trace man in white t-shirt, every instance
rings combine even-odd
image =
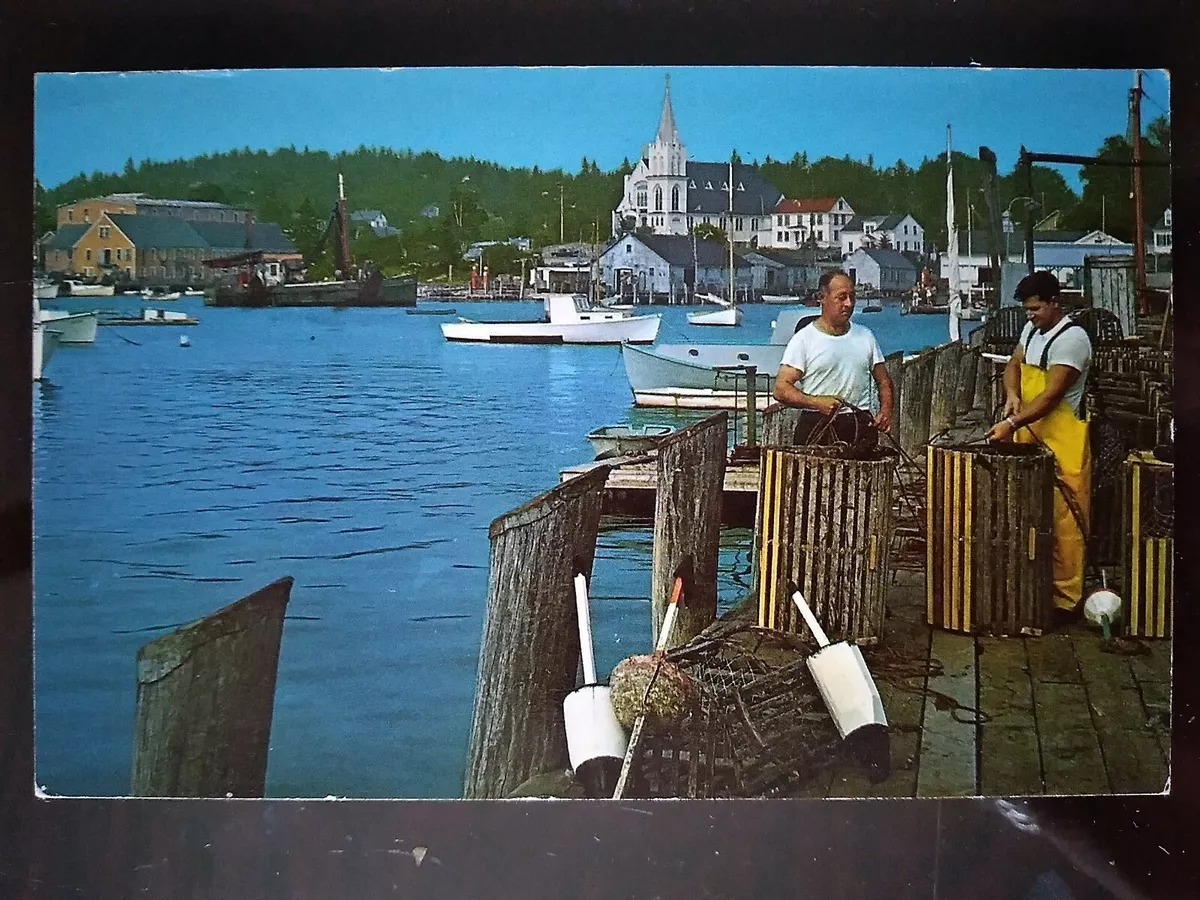
[[[1071,320],[1062,306],[1060,284],[1051,272],[1037,271],[1020,280],[1014,296],[1022,302],[1029,320],[1004,371],[1005,402],[1002,419],[988,431],[987,440],[1037,443],[1049,449],[1055,456],[1053,596],[1059,624],[1076,617],[1081,607],[1090,512],[1091,457],[1088,428],[1083,409],[1084,387],[1092,356],[1091,342],[1084,328]]]
[[[855,305],[854,284],[846,272],[834,271],[823,274],[819,282],[820,316],[796,332],[785,349],[775,383],[774,400],[802,410],[795,437],[797,444],[824,443],[834,440],[844,441],[862,449],[873,449],[877,442],[879,429],[890,432],[893,416],[894,392],[878,343],[870,329],[850,321]],[[878,393],[878,408],[874,401],[873,384]]]

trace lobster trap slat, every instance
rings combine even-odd
[[[892,520],[892,488],[894,457],[884,455],[871,459],[847,459],[815,448],[765,447],[759,487],[758,533],[756,537],[759,600],[758,625],[794,633],[807,632],[786,588],[789,580],[799,588],[830,635],[866,644],[877,642],[882,633]]]
[[[932,443],[927,450],[927,525],[926,555],[927,621],[933,626],[956,632],[1009,635],[1041,633],[1047,627],[1052,591],[1052,541],[1054,462],[1051,452],[1032,445],[976,446],[940,446]]]
[[[1172,633],[1174,598],[1174,522],[1173,465],[1156,459],[1148,452],[1138,451],[1130,454],[1125,464],[1123,517],[1124,547],[1124,591],[1128,604],[1125,629],[1129,635],[1150,638],[1168,638]]]

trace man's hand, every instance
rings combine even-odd
[[[1009,395],[1006,398],[1002,413],[1002,417],[1006,417],[1015,415],[1021,411],[1021,401],[1020,396]]]
[[[1004,418],[990,429],[985,436],[988,441],[994,443],[1008,441],[1012,439],[1016,429],[1009,418]]]
[[[811,399],[812,408],[824,416],[832,416],[837,410],[842,403],[841,398],[830,395],[813,395]]]
[[[890,432],[893,424],[893,416],[890,410],[885,413],[882,409],[874,419],[874,423],[879,430],[886,432]]]

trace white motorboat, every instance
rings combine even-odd
[[[39,309],[37,322],[49,326],[59,335],[58,344],[89,344],[95,341],[98,323],[98,315],[95,311],[73,313],[64,311]]]
[[[59,345],[59,332],[46,327],[43,323],[35,323],[33,327],[32,356],[32,381],[38,381],[42,380],[45,367]]]
[[[647,344],[655,342],[661,321],[661,315],[634,316],[625,311],[590,305],[583,296],[555,293],[544,298],[546,317],[540,321],[478,322],[463,318],[453,323],[445,323],[440,326],[444,337],[451,341],[488,343]]]
[[[33,280],[33,294],[36,299],[50,299],[58,296],[59,285],[50,279],[38,277]]]
[[[689,324],[698,325],[721,326],[736,326],[741,323],[743,315],[741,309],[734,304],[720,297],[710,294],[696,294],[697,299],[720,306],[721,308],[710,311],[689,312],[686,317]]]
[[[153,289],[150,288],[141,290],[141,296],[145,299],[155,301],[167,301],[176,300],[181,297],[181,292],[177,291],[169,291],[161,289]]]
[[[610,425],[595,429],[586,436],[595,451],[595,460],[601,460],[621,456],[645,453],[653,449],[667,437],[675,432],[674,426],[666,425],[644,425],[641,429],[628,425]]]
[[[71,296],[112,296],[114,293],[114,285],[84,283],[76,280],[66,279],[63,283]]]
[[[817,317],[812,310],[802,308],[782,311],[774,323],[770,341],[764,344],[729,344],[701,343],[658,345],[652,348],[623,346],[622,354],[626,372],[637,406],[650,407],[740,409],[745,405],[747,382],[746,367],[754,365],[757,408],[762,409],[770,404],[773,382],[787,343],[802,321]]]

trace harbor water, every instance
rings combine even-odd
[[[195,620],[287,574],[296,579],[283,633],[267,780],[268,796],[449,798],[461,795],[488,581],[489,522],[558,483],[560,470],[593,457],[585,435],[596,426],[627,422],[683,425],[703,415],[634,409],[618,347],[451,345],[437,327],[453,317],[408,315],[401,309],[206,309],[198,297],[170,304],[200,318],[198,327],[102,327],[94,345],[61,348],[33,390],[34,432],[35,754],[38,786],[55,795],[122,795],[129,791],[138,647],[175,627]],[[591,588],[598,671],[606,673],[624,656],[649,651],[650,523],[605,520]],[[684,307],[665,308],[659,341],[765,342],[779,307],[749,306],[740,329],[688,326]],[[885,352],[917,349],[946,340],[945,317],[909,315],[890,305],[856,320],[873,328]],[[722,610],[737,602],[750,587],[749,530],[724,529],[718,582]],[[488,303],[458,309],[473,319],[536,318],[539,304]],[[118,297],[59,302],[64,309],[109,308],[138,303]]]

